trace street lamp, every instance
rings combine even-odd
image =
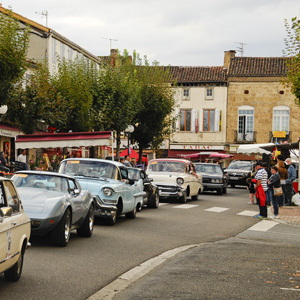
[[[134,126],[130,125],[128,125],[124,132],[128,135],[128,156],[130,153],[130,147],[129,149],[130,141],[130,134],[134,132]]]

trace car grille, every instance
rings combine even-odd
[[[168,186],[158,185],[159,188],[161,192],[177,192],[178,188],[174,186]]]

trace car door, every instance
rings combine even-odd
[[[68,192],[67,197],[71,204],[73,213],[72,218],[72,223],[75,225],[82,223],[86,215],[85,213],[87,209],[86,210],[85,205],[83,202],[82,196],[81,189],[78,183],[74,179],[70,178],[62,178],[67,181],[68,181]]]
[[[133,183],[130,183],[128,182],[129,178],[128,173],[128,169],[124,166],[125,167],[120,167],[120,169],[122,180],[121,179],[122,184],[120,187],[120,193],[122,194],[123,204],[123,211],[124,213],[132,211],[136,205],[136,200],[134,196],[134,192],[135,188],[133,185]]]
[[[22,231],[20,230],[20,226],[23,222],[20,210],[20,202],[18,196],[14,187],[10,181],[5,181],[1,183],[0,193],[1,193],[0,199],[1,199],[0,203],[2,207],[9,207],[12,211],[11,215],[4,217],[0,217],[0,262],[4,262],[0,264],[0,272],[8,268],[14,264],[17,260],[19,256],[19,243],[22,238]]]

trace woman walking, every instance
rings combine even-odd
[[[280,197],[282,197],[282,189],[281,192],[281,196],[280,194],[281,185],[280,181],[280,177],[278,173],[278,169],[276,166],[272,166],[274,167],[271,167],[271,172],[272,174],[268,181],[268,186],[273,189],[272,203],[273,207],[273,216],[270,216],[270,218],[274,218],[276,219],[280,217],[278,217],[279,211],[279,203]],[[279,188],[279,192],[278,190]]]

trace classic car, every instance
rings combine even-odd
[[[183,159],[162,158],[160,159],[154,159],[149,162],[146,172],[150,179],[151,177],[154,183],[158,186],[159,190],[159,196],[162,198],[175,198],[179,200],[184,203],[187,201],[187,197],[191,197],[193,201],[194,200],[198,199],[198,194],[202,192],[203,188],[202,183],[202,176],[195,173],[194,165],[190,161]]]
[[[128,177],[128,168],[121,163],[115,161],[92,158],[75,158],[63,160],[60,164],[58,173],[68,174],[74,176],[80,183],[83,189],[89,190],[93,195],[95,206],[95,216],[105,219],[109,225],[114,225],[118,216],[125,214],[127,218],[132,219],[136,217],[136,211],[139,210],[143,203],[145,192],[135,187],[135,182]]]
[[[228,175],[224,172],[220,165],[213,163],[195,163],[195,168],[196,172],[198,175],[202,175],[202,182],[204,190],[205,191],[216,191],[218,195],[222,195],[222,194],[227,192],[228,179]]]
[[[31,235],[42,236],[46,235],[50,232],[50,237],[53,244],[64,247],[68,244],[70,236],[70,231],[76,229],[79,236],[89,237],[92,235],[94,223],[94,204],[92,195],[87,191],[82,189],[76,179],[66,175],[43,171],[19,171],[14,174],[12,178],[19,194],[25,211],[31,219]]]
[[[235,187],[236,185],[240,185],[247,186],[246,180],[251,177],[254,171],[254,162],[250,161],[245,161],[233,160],[229,165],[224,171],[224,172],[228,174],[229,178],[229,183],[231,187]]]
[[[129,174],[129,178],[135,181],[139,189],[145,191],[145,195],[143,199],[143,205],[147,205],[148,208],[158,208],[159,206],[159,190],[157,186],[153,183],[153,179],[150,179],[147,175],[145,171],[139,168],[128,168]]]
[[[0,273],[4,273],[5,280],[16,281],[20,278],[22,272],[24,255],[29,244],[30,234],[30,219],[24,211],[18,194],[13,182],[11,180],[1,177],[0,180]]]

